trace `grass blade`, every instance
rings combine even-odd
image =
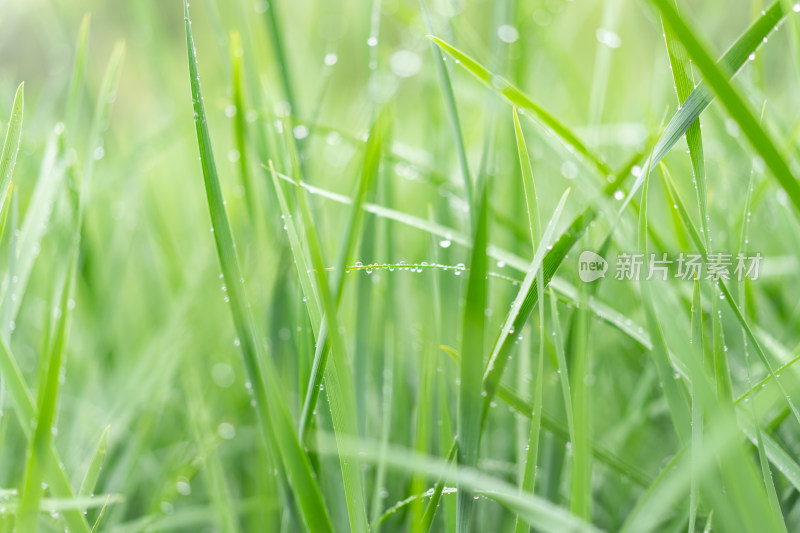
[[[5,200],[8,193],[21,141],[24,100],[24,83],[21,83],[17,89],[12,107],[12,112],[9,121],[2,152],[0,155],[0,205],[5,204]]]
[[[240,349],[253,392],[262,431],[267,441],[276,443],[298,506],[308,528],[314,531],[332,531],[332,526],[316,480],[312,474],[307,454],[301,448],[291,424],[289,415],[278,393],[280,390],[271,360],[261,356],[262,350],[245,295],[245,291],[229,221],[226,213],[212,148],[201,90],[195,49],[189,17],[188,1],[184,1],[184,11],[190,81],[195,124],[201,161],[202,173],[218,258],[228,292],[232,317],[240,342]],[[262,376],[261,363],[266,369]]]
[[[721,101],[755,150],[761,157],[785,191],[797,210],[800,211],[800,183],[796,180],[775,144],[762,127],[754,114],[739,92],[729,81],[729,75],[713,62],[706,48],[697,37],[697,32],[692,29],[677,12],[668,0],[651,0],[661,13],[665,21],[673,30],[685,47],[687,52],[704,76],[710,87]]]

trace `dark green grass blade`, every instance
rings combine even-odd
[[[12,107],[12,111],[7,130],[0,159],[0,205],[5,204],[5,200],[8,193],[21,141],[24,99],[24,84],[20,84],[17,89]]]
[[[468,467],[475,467],[477,463],[481,434],[482,380],[484,354],[487,289],[486,277],[487,267],[486,249],[487,245],[487,194],[484,188],[479,194],[479,208],[466,291],[466,299],[463,317],[462,342],[462,363],[460,369],[460,381],[458,397],[458,464]],[[457,498],[457,532],[470,532],[473,502],[473,494],[463,485],[459,484]]]
[[[226,213],[213,153],[201,91],[194,42],[192,36],[187,1],[184,8],[190,81],[195,124],[201,158],[202,172],[217,253],[228,293],[233,321],[240,340],[240,347],[244,363],[252,388],[262,431],[267,440],[277,444],[296,501],[307,527],[313,531],[332,531],[332,526],[318,484],[312,473],[307,454],[300,447],[287,410],[279,394],[280,390],[271,360],[258,354],[263,353],[245,295],[245,291],[229,221]],[[267,371],[262,376],[261,367],[262,362]]]
[[[773,141],[761,126],[757,118],[737,89],[729,81],[729,74],[714,63],[706,48],[697,37],[697,32],[691,28],[677,12],[669,0],[651,0],[661,13],[666,23],[671,27],[686,49],[688,53],[704,76],[710,87],[721,101],[747,138],[754,149],[762,158],[775,177],[786,192],[796,209],[800,212],[800,184],[792,174],[786,162]]]

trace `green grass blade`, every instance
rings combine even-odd
[[[487,193],[484,188],[479,194],[479,209],[466,292],[462,331],[462,363],[460,369],[460,381],[458,397],[458,466],[475,467],[478,459],[481,435],[482,378],[484,353],[486,317],[486,283],[487,261],[486,257],[487,235],[487,218],[488,202]],[[457,532],[469,532],[472,518],[473,497],[463,484],[459,484],[457,498]]]
[[[108,435],[110,426],[107,426],[101,435],[94,453],[85,474],[78,493],[78,497],[84,497],[93,496],[103,465],[106,453],[108,442]]]
[[[0,156],[0,205],[3,205],[9,190],[16,161],[20,146],[22,129],[24,100],[24,83],[21,83],[17,89],[12,107],[12,112],[9,121],[1,155]]]
[[[759,123],[756,117],[737,89],[729,82],[729,75],[716,65],[705,47],[697,37],[697,32],[691,28],[677,12],[668,0],[651,0],[661,13],[665,21],[673,30],[685,47],[687,52],[704,76],[710,87],[721,101],[747,138],[754,149],[761,157],[785,191],[797,210],[800,211],[800,185],[792,173],[775,144]]]
[[[548,272],[548,265],[545,261],[546,257],[552,254],[556,257],[561,253],[566,254],[565,248],[572,245],[571,239],[564,240],[564,235],[570,236],[572,228],[568,229],[559,241],[553,244],[551,249],[546,243],[550,243],[556,226],[570,191],[568,188],[561,198],[544,232],[532,262],[508,313],[492,349],[483,379],[483,386],[487,394],[484,400],[484,417],[485,417],[515,342],[516,337],[522,329],[538,299],[536,278],[538,270],[543,267],[543,285],[547,285],[555,271]]]
[[[189,71],[195,125],[201,159],[202,173],[218,258],[228,293],[232,317],[240,342],[240,349],[253,392],[262,431],[266,439],[277,444],[296,501],[307,527],[313,531],[332,531],[332,526],[316,480],[313,476],[307,454],[302,450],[293,429],[289,415],[278,393],[280,389],[271,359],[259,356],[262,350],[245,295],[245,291],[229,221],[226,212],[214,158],[199,79],[195,47],[192,35],[187,0],[184,9]],[[264,376],[261,371],[262,362],[266,368]]]

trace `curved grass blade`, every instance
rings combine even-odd
[[[5,200],[8,193],[21,141],[24,100],[24,83],[21,83],[17,89],[12,107],[12,112],[9,121],[2,152],[0,155],[0,205],[5,204]]]
[[[199,79],[195,47],[191,31],[188,2],[184,0],[184,11],[190,81],[195,125],[201,159],[202,173],[218,258],[229,296],[231,313],[240,342],[240,347],[246,371],[252,387],[261,429],[267,441],[276,443],[297,504],[307,527],[313,531],[331,532],[332,526],[318,484],[312,473],[308,456],[301,448],[293,428],[289,414],[279,394],[280,388],[271,358],[259,356],[263,352],[249,308],[229,221],[226,212],[214,158]],[[266,372],[261,371],[262,363]]]

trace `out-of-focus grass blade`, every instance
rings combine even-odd
[[[334,271],[334,277],[330,284],[334,292],[334,301],[337,308],[344,292],[344,276],[345,268],[355,250],[363,219],[362,207],[379,167],[382,147],[388,128],[388,117],[385,111],[380,113],[372,127],[368,138],[366,152],[356,192],[345,228],[345,239],[341,248]],[[312,368],[312,373],[305,396],[300,424],[300,435],[303,436],[316,406],[323,374],[327,366],[327,334],[330,329],[324,320],[319,329],[317,341],[318,348]],[[307,203],[304,191],[300,196],[301,213]],[[300,177],[297,173],[301,171],[299,164],[294,164],[295,178],[299,184]],[[316,234],[310,240],[318,241]],[[310,217],[310,208],[307,215]]]
[[[240,37],[238,32],[232,32],[230,39],[231,43],[232,69],[232,103],[234,107],[233,126],[235,143],[238,154],[238,166],[251,223],[260,228],[260,220],[257,216],[256,198],[257,192],[252,180],[252,176],[249,167],[249,157],[247,143],[246,123],[244,99],[242,83],[243,56],[244,52]]]
[[[332,526],[318,484],[312,473],[307,454],[302,450],[292,426],[289,414],[278,393],[280,389],[271,359],[258,356],[263,353],[249,308],[230,226],[225,207],[213,154],[199,79],[195,47],[192,35],[187,1],[184,1],[184,10],[190,80],[195,123],[206,195],[218,257],[229,296],[230,307],[244,362],[254,395],[261,428],[266,439],[277,444],[297,504],[308,528],[314,531],[332,531]],[[261,370],[262,363],[266,369],[263,376]]]
[[[491,72],[479,63],[459,50],[435,36],[428,35],[434,42],[480,80],[507,99],[512,105],[529,112],[551,130],[569,146],[589,160],[602,176],[604,177],[614,174],[603,158],[592,151],[565,125],[548,112],[525,95],[507,80]]]
[[[10,117],[0,160],[0,205],[4,204],[8,193],[21,141],[24,99],[24,83],[21,83],[17,89],[12,107],[12,112]]]
[[[785,191],[797,210],[800,211],[800,185],[792,173],[775,144],[762,127],[747,103],[736,88],[729,82],[729,75],[714,63],[706,48],[697,37],[697,32],[691,28],[677,12],[669,0],[652,0],[653,4],[659,9],[666,24],[670,26],[683,44],[687,52],[704,76],[710,87],[721,101],[755,150],[761,157]]]
[[[488,238],[487,218],[488,202],[487,190],[483,187],[478,195],[479,200],[478,215],[467,283],[462,332],[462,359],[458,397],[458,466],[475,467],[478,459],[481,429],[482,377],[485,339],[487,288],[486,278],[487,266],[486,249]],[[457,532],[469,533],[472,516],[473,498],[471,493],[464,485],[459,483],[457,498]]]
[[[557,533],[600,532],[598,528],[569,513],[566,509],[533,494],[520,494],[518,487],[472,468],[454,465],[442,459],[420,454],[395,446],[390,446],[384,459],[389,467],[398,471],[419,474],[434,479],[441,477],[450,485],[460,484],[472,492],[494,500],[513,512],[521,515],[539,531]],[[317,449],[319,453],[327,455],[343,453],[348,457],[360,457],[363,461],[373,463],[380,459],[379,445],[372,441],[348,439],[349,443],[343,452],[339,449],[332,436],[320,439]]]
[[[431,47],[439,81],[443,91],[449,120],[454,138],[458,160],[466,193],[467,201],[470,207],[474,206],[473,191],[473,185],[462,131],[460,123],[456,101],[450,77],[443,55],[432,41]],[[433,26],[424,0],[419,0],[427,28],[430,33],[434,33]]]
[[[83,85],[87,60],[88,40],[91,18],[90,13],[85,13],[80,27],[73,69],[65,110],[65,124],[70,136],[74,139],[80,105],[80,100],[81,90]]]
[[[59,304],[59,315],[49,351],[41,362],[44,378],[41,382],[42,388],[38,396],[38,415],[32,439],[29,444],[21,501],[17,516],[17,523],[21,531],[35,531],[37,527],[39,505],[42,495],[42,481],[50,465],[46,462],[50,458],[48,452],[52,444],[53,430],[57,408],[57,401],[61,383],[62,361],[66,348],[71,312],[68,303],[71,297],[75,270],[79,250],[76,245],[68,266]]]
[[[701,456],[703,447],[703,428],[704,420],[702,406],[695,392],[695,388],[691,386],[691,427],[690,460],[692,467],[689,502],[689,530],[694,531],[699,503],[698,487],[699,483],[699,469],[697,465]],[[687,355],[690,357],[695,357],[705,360],[706,349],[704,339],[703,314],[700,285],[699,279],[695,279],[693,285],[693,291],[691,309],[691,341],[695,352]],[[707,375],[711,375],[710,368],[705,364]]]
[[[107,426],[99,439],[98,444],[90,462],[78,492],[78,497],[85,497],[93,495],[101,472],[106,453],[108,441],[108,435],[110,426]]]
[[[782,512],[773,477],[769,464],[769,457],[766,449],[764,436],[755,409],[755,402],[749,400],[748,404],[754,432],[749,430],[740,420],[740,426],[750,439],[755,441],[757,447],[762,478],[772,509],[776,516],[781,516]],[[738,248],[741,253],[747,253],[751,214],[751,207],[755,174],[755,169],[751,168],[749,181],[743,209],[742,224]],[[742,335],[748,391],[753,389],[747,334],[743,330]],[[739,285],[738,300],[743,306],[743,317],[746,312],[745,300],[747,284],[743,280]],[[791,465],[782,465],[779,470],[786,476],[791,477],[790,472],[795,471]],[[762,107],[762,119],[764,109]]]

